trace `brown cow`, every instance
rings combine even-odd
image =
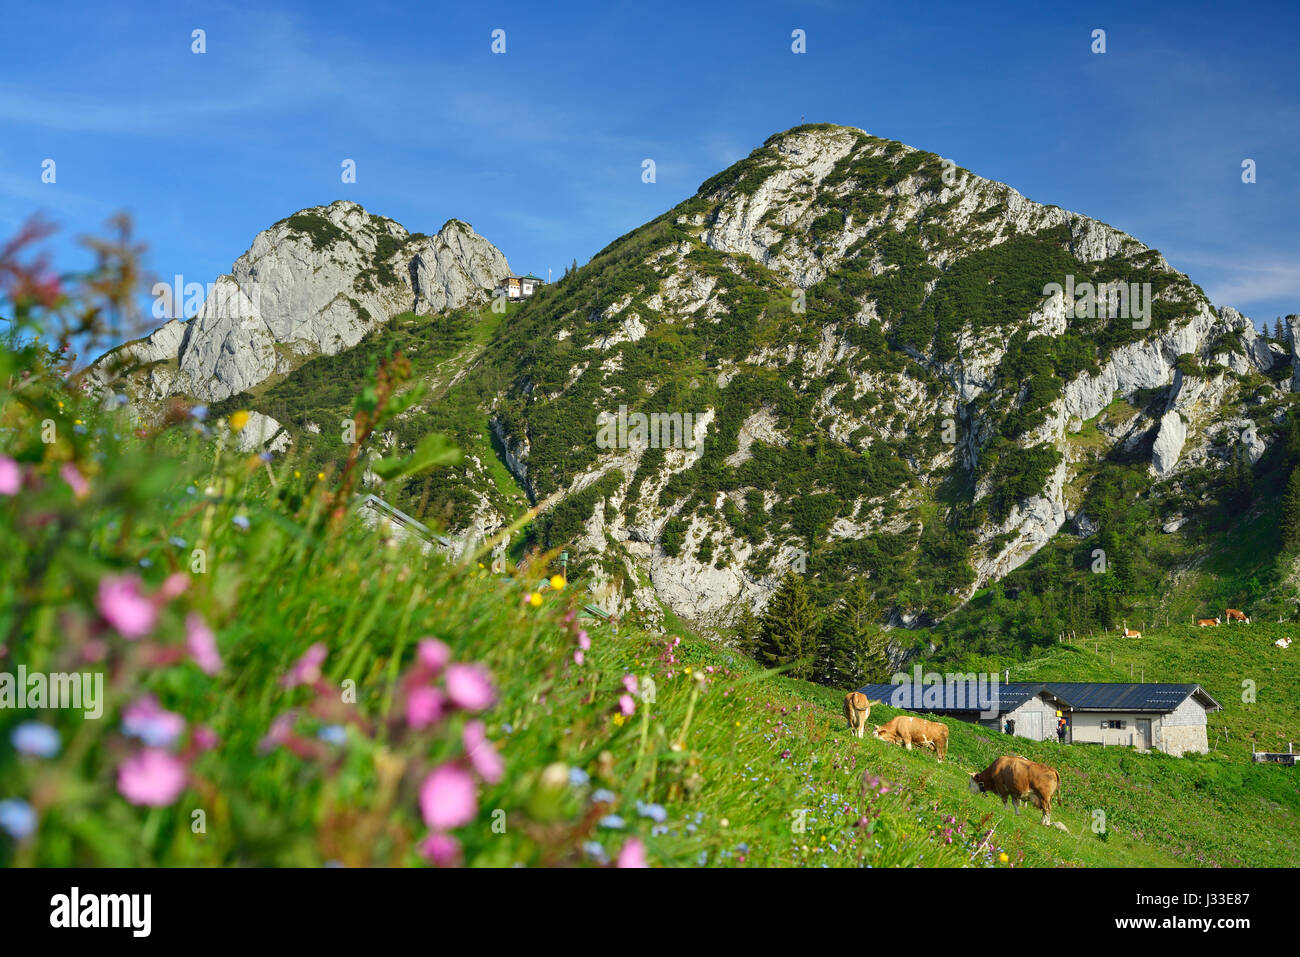
[[[876,726],[873,732],[873,738],[896,744],[901,744],[908,750],[912,750],[914,744],[918,747],[934,747],[940,764],[946,756],[949,730],[946,725],[917,717],[907,716],[898,716],[881,726]]]
[[[1142,636],[1140,632],[1135,630],[1130,630],[1125,627],[1122,633],[1122,637],[1127,638],[1141,638]]]
[[[1042,824],[1051,826],[1051,803],[1053,796],[1060,793],[1060,775],[1054,768],[1020,757],[1001,756],[982,772],[971,774],[969,787],[972,793],[977,794],[991,791],[1002,798],[1004,807],[1010,797],[1014,813],[1018,815],[1020,801],[1031,803],[1043,811]]]
[[[870,702],[866,695],[859,692],[850,692],[844,698],[844,712],[850,731],[855,733],[860,740],[864,735],[870,712]]]
[[[1198,619],[1196,624],[1200,627],[1208,627],[1217,626],[1221,623],[1219,616],[1211,619]]]
[[[1225,616],[1229,624],[1235,621],[1241,622],[1246,624],[1250,624],[1250,618],[1241,611],[1236,609],[1228,608],[1226,611]]]

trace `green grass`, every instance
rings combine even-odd
[[[59,415],[87,420],[91,497],[79,503],[53,475],[56,458],[76,450],[23,443],[6,451],[47,481],[0,503],[7,548],[0,560],[0,625],[8,636],[6,662],[45,672],[75,667],[94,636],[103,639],[113,680],[104,718],[91,722],[75,712],[0,713],[0,797],[28,800],[41,816],[37,835],[21,843],[0,835],[0,865],[405,865],[421,863],[420,783],[434,765],[463,761],[460,712],[425,730],[410,730],[402,719],[403,685],[419,639],[433,635],[492,674],[499,702],[480,716],[506,764],[500,781],[480,782],[474,819],[452,830],[467,864],[481,866],[590,864],[616,858],[631,836],[643,840],[651,863],[672,866],[1004,866],[1023,866],[1296,865],[1298,796],[1294,770],[1248,764],[1239,737],[1250,728],[1268,737],[1294,726],[1294,659],[1268,654],[1275,625],[1211,630],[1171,629],[1136,644],[1104,639],[1099,653],[1061,647],[1015,669],[1015,678],[1122,678],[1130,659],[1152,679],[1200,681],[1223,702],[1233,742],[1203,759],[1011,740],[953,721],[949,761],[848,735],[839,712],[840,692],[773,674],[669,619],[671,636],[589,623],[591,647],[577,664],[579,622],[566,618],[584,599],[581,580],[542,595],[540,607],[523,600],[543,564],[502,578],[405,547],[391,547],[352,521],[335,528],[321,521],[326,483],[297,477],[293,459],[268,467],[183,435],[114,442],[100,413],[70,406]],[[187,721],[216,731],[218,747],[189,756],[188,786],[171,802],[153,809],[130,804],[116,789],[116,769],[141,746],[122,732],[121,708],[147,691]],[[1010,749],[1051,764],[1062,772],[1066,833],[965,790],[968,775]],[[183,595],[166,605],[154,635],[135,643],[103,630],[94,595],[103,576],[136,570],[151,593],[170,570],[186,571],[197,546],[208,558]],[[187,613],[201,614],[216,632],[225,668],[210,678],[180,653]],[[53,759],[19,756],[10,745],[10,729],[28,719],[56,726],[64,746]],[[285,689],[279,678],[318,641],[326,650],[321,687]],[[259,748],[272,723],[291,709],[298,711],[295,747]],[[627,718],[618,704],[628,674],[658,685],[654,703],[638,700]],[[1232,698],[1239,677],[1258,682],[1260,702],[1251,709]],[[10,398],[5,414],[18,418],[40,402]],[[59,515],[58,535],[26,517]],[[337,725],[346,729],[342,745],[317,737]],[[878,705],[873,723],[897,713]]]

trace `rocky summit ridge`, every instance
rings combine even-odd
[[[373,215],[354,202],[339,201],[327,206],[304,209],[260,232],[229,273],[213,282],[199,312],[187,321],[172,318],[146,338],[124,345],[97,361],[95,368],[103,384],[128,367],[134,376],[133,397],[146,407],[174,396],[210,403],[252,389],[274,375],[287,373],[313,355],[332,355],[355,345],[367,334],[401,312],[438,312],[486,300],[497,282],[510,273],[504,254],[465,223],[452,218],[435,235],[413,234],[391,219]]]
[[[1283,338],[1269,337],[1231,306],[1215,307],[1194,282],[1132,236],[1087,216],[1036,202],[928,152],[845,127],[818,124],[779,133],[668,212],[630,233],[511,313],[451,383],[409,413],[422,428],[459,432],[467,460],[413,489],[392,491],[400,508],[425,508],[452,531],[479,537],[507,525],[517,512],[490,459],[505,466],[521,494],[545,507],[530,540],[540,547],[567,547],[609,611],[675,614],[710,626],[730,623],[744,606],[761,609],[784,573],[795,569],[828,584],[865,576],[897,625],[939,619],[1064,535],[1086,541],[1099,530],[1088,510],[1093,488],[1116,467],[1136,477],[1147,495],[1196,504],[1239,457],[1256,464],[1275,442],[1300,388],[1299,317],[1288,317]],[[346,350],[400,311],[457,310],[478,301],[508,270],[501,252],[454,219],[435,237],[418,237],[347,202],[298,214],[262,233],[224,281],[262,283],[257,320],[197,316],[124,348],[149,367],[136,394],[147,401],[179,393],[204,401],[239,395],[276,373],[292,378],[299,356]],[[694,434],[675,444],[597,442],[610,415],[691,415]],[[286,422],[293,443],[312,444],[311,430]],[[389,446],[413,445],[417,430],[384,438]]]

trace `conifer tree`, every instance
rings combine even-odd
[[[887,653],[887,638],[878,625],[881,610],[864,578],[857,578],[850,583],[828,617],[823,629],[821,662],[823,662],[821,680],[830,685],[849,687],[858,687],[867,683],[882,683],[888,680],[889,665]]]
[[[1239,443],[1235,448],[1227,482],[1227,498],[1230,509],[1235,513],[1242,513],[1249,509],[1254,501],[1254,478],[1252,468],[1244,446]]]
[[[1295,467],[1292,471],[1281,500],[1280,513],[1280,528],[1283,547],[1288,552],[1300,551],[1300,467]]]
[[[771,665],[794,665],[788,673],[793,677],[807,679],[813,673],[820,635],[818,617],[803,579],[792,572],[787,572],[764,612],[760,638],[764,660]]]
[[[749,605],[745,604],[734,626],[734,636],[737,649],[746,656],[757,659],[759,655],[762,623],[754,614]]]

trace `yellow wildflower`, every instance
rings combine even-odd
[[[243,410],[239,410],[230,415],[229,422],[231,428],[236,432],[240,431],[247,426],[250,416],[248,412]]]
[[[553,590],[562,590],[565,586],[565,579],[559,575],[554,575],[550,580],[550,585]]]

